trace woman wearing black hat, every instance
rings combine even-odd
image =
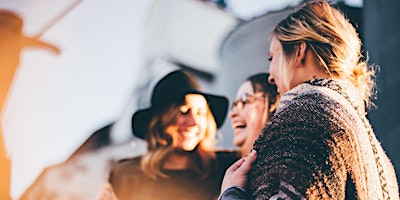
[[[148,145],[148,153],[142,156],[121,161],[117,164],[110,174],[110,182],[118,199],[217,199],[221,183],[225,170],[240,156],[235,152],[215,152],[215,138],[217,130],[222,124],[227,113],[228,100],[224,97],[204,93],[199,90],[199,84],[188,74],[181,70],[170,73],[159,81],[153,91],[150,108],[138,111],[132,116],[132,126],[134,135],[147,141]]]

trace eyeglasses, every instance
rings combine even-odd
[[[250,104],[255,102],[256,100],[260,100],[264,101],[265,95],[262,93],[257,93],[253,95],[246,93],[242,95],[241,95],[239,99],[234,102],[231,107],[232,112],[233,111],[238,110],[236,111],[242,110],[245,106],[246,104]]]

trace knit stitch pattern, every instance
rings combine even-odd
[[[277,113],[270,120],[254,144],[254,149],[258,151],[257,158],[250,172],[249,192],[254,199],[399,199],[398,186],[393,166],[376,138],[372,129],[366,117],[363,101],[358,95],[356,88],[347,82],[330,79],[315,79],[299,85],[283,95]]]

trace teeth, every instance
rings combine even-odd
[[[235,128],[243,128],[247,126],[244,124],[239,124],[241,125],[236,125]]]
[[[234,120],[232,124],[233,127],[236,128],[245,128],[246,126],[246,125],[245,121],[239,120]]]

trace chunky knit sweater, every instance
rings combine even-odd
[[[257,151],[257,158],[249,174],[249,192],[253,199],[363,199],[399,199],[398,185],[393,167],[376,137],[366,117],[364,103],[353,86],[346,82],[330,79],[315,79],[299,85],[283,95],[277,112],[270,120],[253,146]]]

